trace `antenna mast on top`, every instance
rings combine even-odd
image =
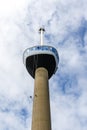
[[[43,36],[45,29],[44,28],[40,28],[39,31],[40,35],[41,33],[40,37],[41,35],[40,42],[41,47],[44,43],[43,40]]]

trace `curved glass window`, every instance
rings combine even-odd
[[[27,53],[25,52],[30,53],[32,52],[30,51],[46,51],[44,50],[49,51],[55,53],[56,56],[59,61],[59,59],[58,54],[56,49],[54,47],[50,46],[36,46],[26,49],[24,53]]]

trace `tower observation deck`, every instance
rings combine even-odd
[[[49,80],[56,71],[57,71],[59,60],[58,52],[57,51],[54,47],[45,45],[43,45],[43,34],[45,30],[42,28],[40,28],[39,31],[41,35],[41,45],[34,46],[30,48],[28,48],[24,51],[23,58],[24,65],[25,65],[27,70],[31,76],[35,79],[34,96],[33,106],[32,123],[32,130],[51,130],[51,126],[50,111],[49,91],[48,78]]]

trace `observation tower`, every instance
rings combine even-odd
[[[51,121],[50,108],[49,91],[49,80],[52,76],[57,71],[59,60],[58,52],[57,51],[54,47],[46,45],[43,44],[43,35],[45,30],[44,28],[40,28],[39,30],[41,39],[40,44],[41,45],[34,46],[25,50],[23,55],[23,59],[24,65],[25,65],[27,70],[31,76],[35,79],[34,88],[34,96],[33,105],[32,122],[32,126],[31,130],[51,130]]]

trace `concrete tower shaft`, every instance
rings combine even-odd
[[[48,77],[48,71],[44,68],[40,67],[42,68],[38,68],[35,73],[35,80],[34,95],[33,109],[32,122],[32,130],[51,130],[51,124],[50,111],[50,107],[49,92]]]
[[[24,51],[23,57],[23,61],[25,65],[27,70],[31,76],[35,79],[34,94],[33,108],[32,119],[32,129],[30,130],[51,130],[51,125],[50,108],[49,91],[49,84],[48,82],[49,80],[52,76],[57,71],[59,60],[58,52],[57,51],[54,47],[46,45],[43,45],[43,34],[45,30],[42,28],[41,27],[39,31],[41,34],[41,44],[37,46],[35,46],[28,48]]]

